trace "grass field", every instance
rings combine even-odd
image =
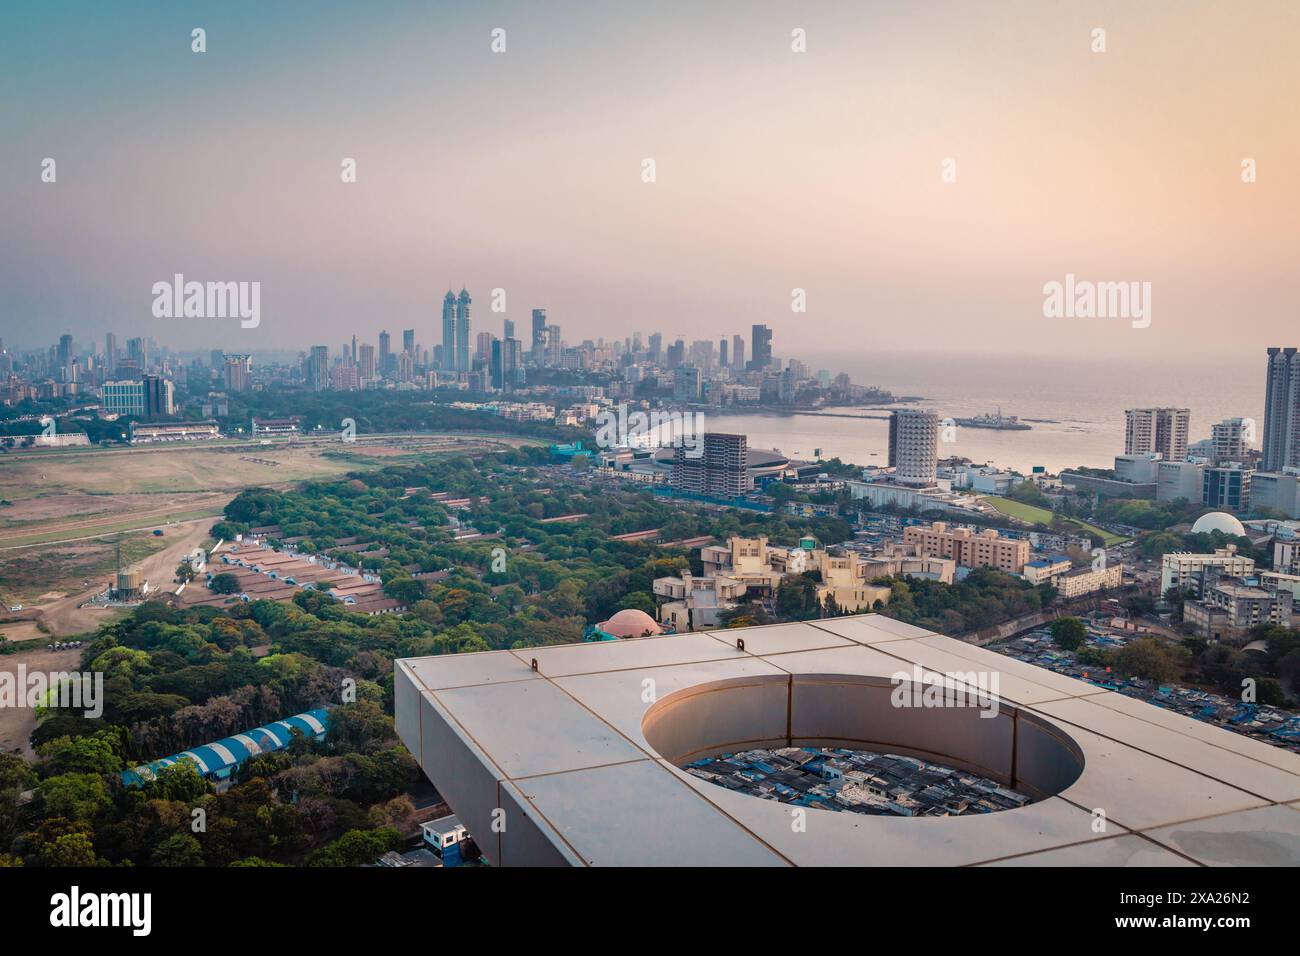
[[[1004,514],[1038,526],[1049,527],[1056,516],[1049,510],[1010,499],[996,496],[986,496],[980,499]],[[1088,522],[1075,519],[1065,519],[1071,524],[1087,532],[1100,536],[1108,547],[1129,539],[1122,536],[1114,534]]]

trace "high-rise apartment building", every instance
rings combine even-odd
[[[733,335],[732,340],[731,359],[732,367],[738,370],[745,369],[745,341],[741,335]]]
[[[1187,457],[1188,435],[1190,423],[1190,410],[1186,408],[1140,408],[1126,410],[1125,454],[1159,453],[1166,461],[1181,461]]]
[[[224,386],[227,391],[244,391],[249,389],[251,382],[251,356],[246,354],[242,355],[234,355],[226,354],[224,358]]]
[[[466,289],[462,288],[456,300],[456,310],[455,371],[467,371],[471,370],[470,347],[471,307],[472,299]]]
[[[754,370],[764,370],[771,364],[772,354],[771,344],[772,332],[766,325],[754,324],[751,331],[752,355],[747,367]]]
[[[729,353],[729,341],[724,337],[719,341],[718,348],[718,364],[720,368],[730,368]]]
[[[901,409],[892,412],[889,425],[888,465],[895,469],[895,478],[904,484],[925,485],[934,483],[937,472],[937,448],[939,429],[939,419],[936,413],[918,409]]]
[[[703,448],[698,457],[691,457],[691,450],[684,443],[676,448],[670,482],[675,489],[689,493],[732,499],[742,496],[749,490],[746,468],[747,452],[747,438],[744,434],[706,433],[703,437]]]
[[[648,339],[647,356],[648,360],[654,364],[658,364],[662,357],[662,334],[657,332],[649,335]]]
[[[674,399],[681,402],[695,403],[700,401],[702,394],[702,380],[701,371],[698,367],[691,365],[683,365],[674,370]]]
[[[379,371],[381,375],[387,375],[393,370],[394,360],[391,345],[391,336],[386,330],[382,330],[379,335],[378,339],[379,343],[378,355],[379,365]]]
[[[312,346],[304,364],[304,381],[307,386],[319,391],[327,388],[330,384],[328,356],[328,347],[323,345]]]
[[[1244,462],[1247,448],[1247,438],[1251,425],[1246,419],[1238,418],[1227,419],[1212,426],[1213,460],[1216,464],[1230,462]]]
[[[415,333],[415,329],[408,329],[403,331],[403,350],[414,358],[416,354]]]
[[[551,324],[546,327],[546,364],[553,367],[560,367],[563,351],[563,342],[561,332],[561,327],[557,324]]]
[[[174,386],[170,380],[154,375],[143,375],[141,384],[143,393],[143,413],[147,418],[166,417],[175,415],[174,394]]]
[[[456,295],[449,289],[444,296],[442,307],[442,333],[441,352],[442,360],[440,367],[444,370],[454,370],[456,324]]]
[[[490,358],[493,344],[495,340],[490,332],[479,332],[476,338],[475,358],[487,362]]]
[[[105,334],[105,358],[104,367],[107,373],[111,374],[116,369],[118,357],[118,353],[117,340],[115,334],[110,332]]]
[[[363,385],[376,379],[376,368],[375,347],[370,344],[360,344],[359,377]]]
[[[1300,467],[1300,354],[1295,347],[1282,348],[1272,347],[1267,350],[1268,356],[1263,437],[1262,471],[1279,472],[1288,467]]]
[[[140,336],[127,341],[128,358],[134,363],[136,368],[142,372],[148,369],[149,365],[148,345],[145,339]]]
[[[543,364],[547,330],[547,313],[545,309],[533,309],[531,313],[532,332],[531,343],[531,358],[534,364],[539,366]]]

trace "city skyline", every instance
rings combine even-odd
[[[12,133],[0,147],[12,229],[0,240],[6,338],[37,325],[84,335],[161,335],[195,349],[236,334],[240,352],[294,347],[308,324],[332,343],[374,323],[418,328],[422,340],[436,340],[439,303],[423,278],[432,267],[469,288],[506,290],[515,321],[544,301],[576,341],[674,323],[667,336],[720,335],[763,322],[780,338],[810,327],[859,351],[944,349],[979,354],[1203,356],[1228,315],[1235,337],[1250,351],[1283,338],[1300,285],[1292,266],[1300,241],[1291,225],[1300,189],[1285,173],[1300,149],[1293,127],[1267,122],[1279,91],[1296,88],[1295,23],[1286,3],[1256,3],[1249,18],[1200,3],[1048,10],[1024,2],[985,9],[946,5],[941,12],[847,3],[801,12],[766,3],[690,12],[690,31],[655,13],[513,5],[425,10],[397,5],[390,14],[326,10],[308,31],[287,11],[258,11],[258,33],[247,30],[247,6],[198,11],[156,6],[102,25],[69,9],[2,14],[15,80],[0,97]],[[205,281],[262,282],[264,318],[256,330],[151,316],[149,288],[178,271]],[[1150,282],[1151,325],[1138,329],[1119,319],[1044,319],[1044,285],[1074,276],[1093,282]],[[208,50],[191,53],[190,30],[203,20]],[[457,150],[441,149],[441,128],[457,127]],[[41,182],[43,159],[57,160],[57,181]],[[1107,30],[1105,53],[1089,48],[1098,25]],[[356,183],[340,181],[344,160],[356,160]],[[505,52],[492,53],[492,29],[505,29]],[[806,53],[791,50],[794,29],[806,31]],[[1031,69],[1039,80],[1028,92],[1014,82]],[[643,160],[655,160],[655,182],[642,181]],[[1254,162],[1258,180],[1243,183],[1243,160]],[[794,290],[803,290],[807,312],[792,312]],[[541,141],[580,147],[537,151]],[[1225,70],[1188,70],[1209,60]],[[201,118],[220,111],[220,130]]]

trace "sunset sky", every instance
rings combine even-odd
[[[772,325],[781,356],[800,350],[997,352],[1045,355],[1206,356],[1300,343],[1300,2],[1273,2],[556,2],[540,3],[58,3],[2,6],[0,21],[0,330],[8,346],[47,346],[65,330],[81,339],[144,334],[176,347],[299,348],[414,327],[423,345],[437,342],[442,292],[466,285],[475,297],[474,330],[502,331],[488,304],[492,287],[507,290],[508,316],[525,326],[529,309],[544,306],[570,342],[656,331],[690,340]],[[261,281],[262,325],[151,316],[151,285],[180,271],[192,280]],[[1043,318],[1043,285],[1068,274],[1096,281],[1150,281],[1151,328],[1116,320]],[[359,182],[340,182],[342,158],[356,158]],[[794,287],[807,289],[807,315],[790,312]],[[207,53],[191,53],[191,28],[207,30]],[[41,183],[42,158],[57,160],[57,183]],[[1259,181],[1242,183],[1241,161],[1255,159]],[[791,52],[793,29],[806,30],[807,53]],[[490,52],[495,27],[506,30],[506,53]],[[1090,51],[1095,27],[1106,29],[1106,53]],[[642,182],[642,159],[655,159],[657,182]],[[940,180],[944,159],[956,159],[956,183]]]

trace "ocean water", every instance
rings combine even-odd
[[[1262,434],[1266,355],[1233,354],[1221,360],[1147,362],[1076,359],[899,355],[828,356],[800,355],[811,368],[848,372],[855,382],[887,388],[896,396],[920,396],[914,406],[936,410],[942,417],[970,417],[1000,408],[1003,414],[1033,420],[1029,431],[1002,431],[957,427],[953,442],[940,444],[940,457],[955,455],[1025,472],[1040,464],[1052,473],[1071,466],[1112,467],[1114,455],[1124,452],[1125,409],[1133,407],[1170,406],[1191,408],[1190,442],[1209,437],[1211,425],[1228,417],[1254,417]],[[860,464],[887,463],[888,406],[833,410],[856,418],[769,414],[714,415],[708,419],[708,430],[746,433],[751,447],[774,448],[795,458],[811,458],[818,447],[824,455]]]

